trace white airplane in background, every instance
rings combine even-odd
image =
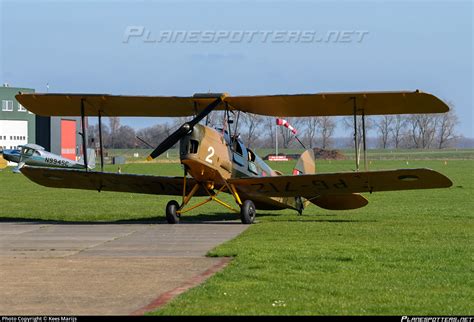
[[[69,159],[63,157],[46,151],[44,147],[34,144],[21,145],[19,150],[3,150],[3,158],[8,161],[17,163],[18,165],[13,171],[17,174],[24,165],[40,167],[68,168],[75,169],[85,169],[86,167],[83,157],[76,161]],[[87,168],[91,169],[95,168],[95,153],[94,149],[87,149],[88,154],[87,163]]]

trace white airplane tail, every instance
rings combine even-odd
[[[88,148],[87,151],[87,160],[88,164],[87,165],[88,169],[94,169],[96,165],[96,154],[94,149],[90,148]],[[84,164],[84,159],[82,155],[78,162]]]
[[[94,169],[96,165],[96,154],[95,149],[87,149],[88,151],[88,168],[90,169]]]

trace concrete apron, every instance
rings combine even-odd
[[[205,254],[219,244],[235,237],[248,227],[233,222],[204,224],[159,225],[155,224],[69,224],[13,223],[0,223],[0,276],[1,286],[0,315],[118,315],[141,314],[157,308],[166,303],[175,296],[200,283],[227,264],[229,258],[206,258]]]

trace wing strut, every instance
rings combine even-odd
[[[351,97],[351,98],[353,101],[353,115],[354,135],[354,141],[355,153],[356,171],[359,171],[359,164],[358,151],[357,132],[357,112],[356,101],[356,97]]]
[[[363,151],[364,165],[365,171],[368,171],[367,158],[366,134],[365,121],[365,111],[363,108],[359,110],[357,107],[356,97],[350,97],[353,101],[353,114],[354,136],[355,157],[356,163],[356,171],[359,171],[360,165],[359,155],[359,151],[358,147],[360,142],[358,142],[358,129],[357,112],[361,110],[362,126],[362,139]]]
[[[101,110],[98,110],[98,118],[99,132],[99,136],[100,154],[101,168],[101,172],[105,171],[104,170],[104,164],[103,153],[103,149],[102,130],[102,126],[101,117],[102,115]]]
[[[362,125],[363,143],[363,149],[364,165],[365,171],[368,171],[367,160],[367,155],[366,142],[366,138],[365,119],[365,111],[366,110],[362,109]]]
[[[81,117],[82,133],[81,133],[83,144],[83,157],[85,170],[87,173],[88,169],[87,150],[87,140],[86,131],[85,120],[84,101],[85,99],[82,98],[81,101]]]

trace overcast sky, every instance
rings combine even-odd
[[[1,49],[0,80],[13,86],[34,88],[38,92],[45,92],[49,82],[49,92],[83,92],[138,95],[191,95],[196,92],[228,92],[233,95],[241,95],[353,91],[420,90],[431,93],[454,104],[461,121],[459,129],[464,136],[473,137],[473,63],[472,2],[439,1],[401,2],[349,1],[315,2],[226,1],[11,1],[1,0]],[[124,122],[140,128],[155,123],[158,119],[130,118]]]

